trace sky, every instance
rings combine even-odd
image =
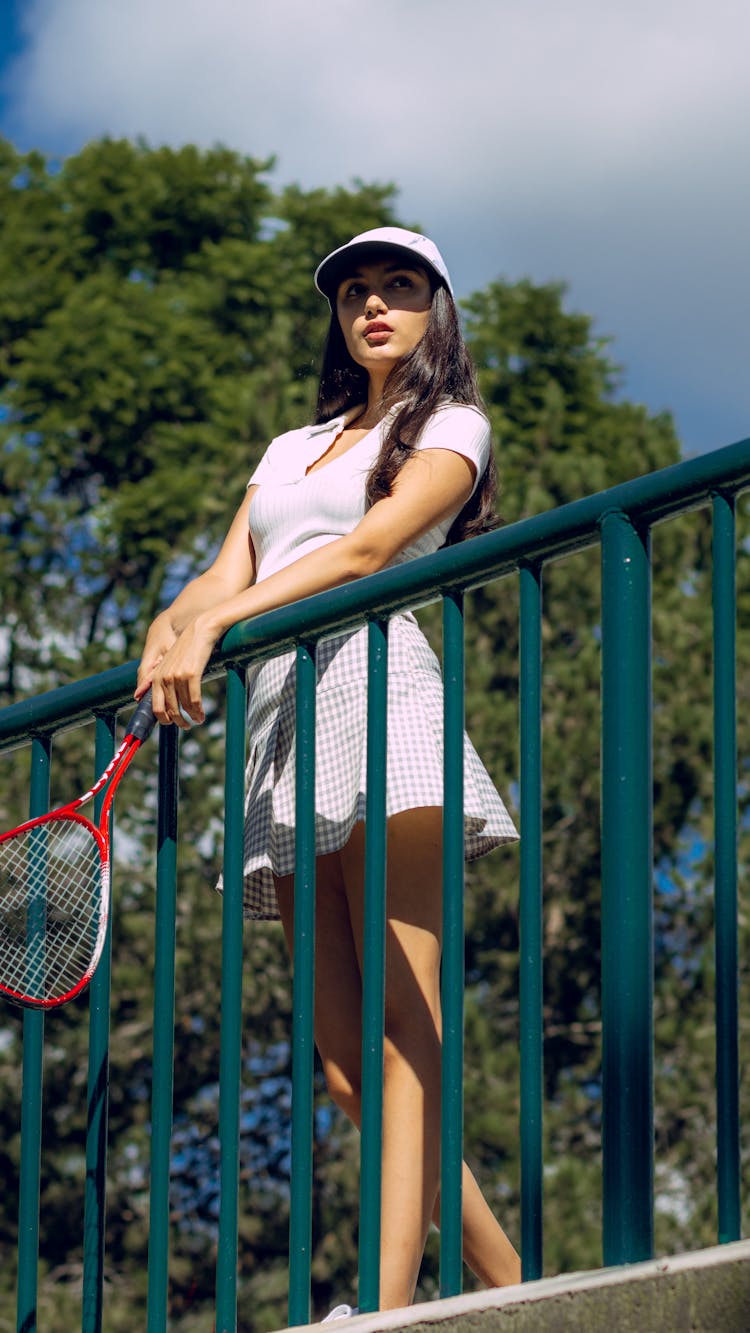
[[[18,147],[64,156],[99,136],[143,136],[151,144],[223,144],[254,157],[276,156],[272,182],[312,187],[395,181],[399,219],[432,235],[446,258],[458,297],[499,278],[566,282],[566,305],[593,316],[596,335],[612,338],[611,356],[624,367],[621,393],[655,411],[673,412],[685,454],[699,453],[750,436],[750,10],[747,0],[501,0],[267,0],[263,6],[248,0],[0,0],[0,131]]]

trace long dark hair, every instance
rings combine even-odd
[[[426,329],[418,344],[392,368],[385,385],[382,403],[384,411],[401,404],[387,428],[380,451],[366,482],[366,497],[369,505],[389,495],[398,472],[415,450],[417,440],[432,414],[447,402],[469,405],[486,414],[477,383],[476,373],[462,337],[455,302],[445,286],[439,285],[434,291]],[[323,355],[315,423],[327,421],[353,406],[368,401],[368,373],[350,357],[334,307]],[[493,452],[474,492],[453,523],[444,544],[453,544],[499,526],[494,508],[497,484]]]

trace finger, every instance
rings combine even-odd
[[[152,707],[155,716],[160,725],[170,725],[171,721],[168,710],[164,689],[161,682],[157,676],[152,683]]]
[[[134,697],[137,700],[141,699],[153,681],[154,674],[158,667],[159,663],[163,660],[164,654],[160,654],[150,657],[144,655],[139,665],[137,673],[137,682]]]
[[[134,699],[139,699],[144,694],[150,683],[150,674],[143,660],[138,667],[137,675],[136,688],[134,694]]]
[[[180,707],[175,680],[171,675],[162,677],[157,676],[154,683],[152,697],[152,706],[158,721],[163,725],[173,724],[185,730],[189,725],[183,717]],[[156,704],[154,704],[154,693],[156,697]]]
[[[179,704],[183,714],[189,718],[191,723],[202,723],[205,719],[205,714],[203,709],[200,678],[194,676],[181,683],[178,692]]]
[[[181,729],[188,729],[191,724],[183,715],[179,695],[180,682],[171,678],[164,681],[164,707],[167,720]]]

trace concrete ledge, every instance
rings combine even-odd
[[[569,1274],[516,1286],[447,1299],[373,1315],[364,1315],[330,1326],[345,1333],[393,1333],[400,1331],[435,1333],[435,1325],[451,1324],[450,1333],[488,1333],[497,1328],[510,1333],[625,1333],[750,1333],[750,1241],[742,1241],[688,1254],[593,1272]]]

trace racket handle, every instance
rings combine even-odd
[[[137,708],[128,722],[126,729],[126,735],[131,736],[140,741],[145,741],[150,735],[156,724],[156,718],[152,708],[152,692],[150,687],[139,703]]]

